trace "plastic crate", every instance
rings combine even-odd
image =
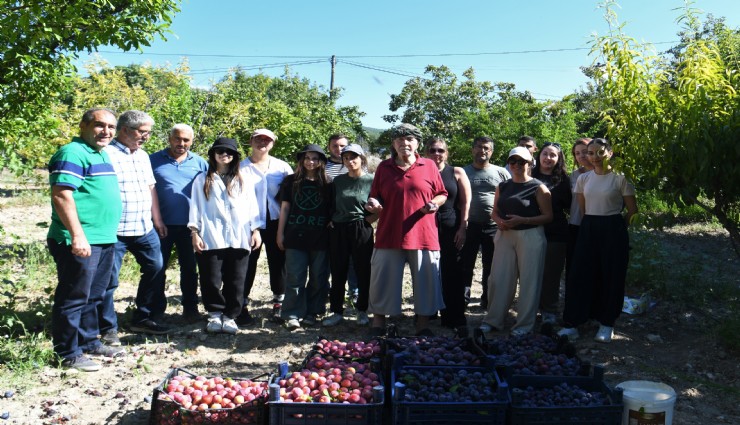
[[[276,381],[289,375],[287,364],[283,362],[279,366],[279,372],[270,386],[270,391],[268,405],[270,425],[384,425],[383,418],[384,404],[384,386],[376,386],[373,390],[373,403],[361,404],[331,403],[323,403],[311,402],[305,403],[280,401],[280,388]],[[371,365],[377,363],[371,361]]]
[[[240,424],[258,424],[267,425],[268,416],[266,410],[267,393],[251,402],[242,404],[234,408],[228,409],[210,409],[202,411],[193,411],[184,408],[178,403],[166,398],[166,386],[171,379],[176,376],[184,376],[195,379],[196,374],[180,368],[173,368],[153,391],[149,425],[175,425],[197,423]],[[269,383],[271,378],[268,373],[248,380],[255,382],[262,382]],[[232,378],[239,381],[246,380],[245,378]]]
[[[568,425],[572,424],[585,425],[621,425],[624,406],[622,400],[622,390],[611,390],[603,381],[603,366],[594,366],[594,376],[587,377],[579,376],[575,377],[527,376],[512,376],[509,380],[512,402],[509,415],[511,425]],[[598,391],[607,395],[610,404],[601,406],[580,406],[568,407],[564,406],[550,407],[523,407],[516,405],[519,396],[517,390],[531,386],[535,388],[549,388],[562,383],[575,385],[586,391]]]
[[[405,424],[442,425],[459,424],[502,425],[506,424],[506,414],[509,403],[508,387],[506,382],[501,381],[495,369],[491,359],[487,359],[486,363],[483,367],[461,366],[432,366],[404,365],[402,358],[398,358],[391,373],[393,385],[392,392],[392,409],[393,424],[400,425]],[[403,400],[405,388],[403,384],[396,381],[402,372],[410,370],[438,370],[459,372],[461,369],[470,372],[482,372],[493,373],[496,380],[496,387],[497,400],[480,402],[412,402]]]

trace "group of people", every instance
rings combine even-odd
[[[402,277],[407,263],[412,277],[416,335],[432,335],[428,322],[440,312],[441,325],[467,334],[466,312],[478,253],[483,255],[483,306],[487,311],[481,330],[502,329],[518,282],[520,287],[518,314],[512,333],[531,332],[539,309],[544,321],[556,321],[560,276],[567,262],[565,308],[561,333],[574,339],[579,325],[593,317],[603,325],[597,337],[608,342],[621,306],[627,259],[626,224],[620,213],[627,206],[627,223],[636,210],[633,186],[607,166],[612,149],[604,139],[580,139],[572,149],[580,168],[569,177],[559,144],[547,142],[533,159],[537,148],[533,138],[523,137],[519,146],[511,151],[505,168],[490,164],[495,142],[486,136],[472,142],[472,163],[462,168],[447,165],[447,142],[435,137],[422,146],[422,134],[414,125],[402,124],[391,129],[391,155],[370,174],[364,149],[341,134],[329,136],[328,153],[311,143],[295,154],[295,167],[269,154],[278,138],[270,129],[255,129],[249,140],[249,155],[242,160],[237,140],[220,136],[210,147],[206,159],[192,152],[194,129],[183,123],[171,127],[168,148],[148,155],[141,148],[151,134],[154,120],[142,111],[126,111],[118,117],[110,109],[94,108],[83,113],[79,136],[58,150],[49,163],[53,209],[47,244],[59,271],[54,298],[52,332],[54,347],[64,366],[92,372],[101,366],[87,355],[123,356],[114,304],[119,272],[126,251],[131,252],[141,270],[130,331],[158,335],[171,331],[161,323],[166,309],[165,274],[173,248],[177,250],[184,321],[200,322],[198,287],[207,316],[206,332],[233,334],[254,322],[248,307],[262,245],[266,251],[272,300],[272,317],[291,330],[304,326],[333,326],[345,321],[345,294],[357,311],[356,324],[370,327],[370,336],[384,335],[387,317],[402,313]]]

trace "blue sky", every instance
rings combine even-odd
[[[476,80],[515,83],[518,90],[530,90],[538,100],[556,99],[574,91],[587,82],[578,67],[592,64],[588,49],[593,34],[606,34],[607,26],[597,0],[395,0],[258,1],[248,0],[183,0],[181,11],[175,18],[167,41],[157,40],[142,52],[122,52],[102,46],[98,55],[113,65],[149,63],[153,65],[176,64],[184,57],[188,57],[194,85],[206,87],[223,77],[229,68],[241,66],[249,72],[280,76],[286,63],[291,63],[291,72],[328,88],[330,81],[330,56],[337,55],[335,85],[344,89],[339,104],[356,105],[367,114],[362,120],[366,126],[388,128],[382,118],[388,111],[389,94],[398,94],[406,81],[414,76],[421,76],[426,65],[446,65],[459,75],[470,66],[476,70]],[[626,23],[625,32],[639,41],[655,43],[658,50],[665,50],[677,40],[679,8],[685,3],[680,0],[621,0],[616,9],[620,22]],[[692,6],[717,17],[724,16],[732,28],[740,27],[740,0],[696,0]],[[82,55],[79,63],[89,60],[89,56]]]

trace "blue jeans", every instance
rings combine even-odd
[[[119,273],[126,251],[131,252],[139,265],[141,274],[136,297],[136,309],[133,314],[132,323],[138,323],[152,317],[155,295],[164,290],[158,286],[162,284],[161,276],[164,271],[159,237],[154,229],[144,235],[127,237],[118,236],[118,240],[114,245],[114,262],[109,284],[105,292],[103,300],[98,309],[100,329],[101,333],[113,329],[118,329],[117,317],[114,306],[114,293],[119,285]]]
[[[180,286],[182,297],[182,304],[185,312],[198,310],[198,277],[195,256],[191,239],[191,231],[186,225],[167,225],[168,236],[160,240],[162,259],[164,269],[157,287],[163,289],[156,293],[153,305],[153,315],[160,315],[165,312],[167,305],[166,295],[164,290],[166,285],[166,270],[170,259],[173,246],[176,247],[178,262],[180,270]]]
[[[327,250],[308,251],[295,249],[286,249],[286,262],[287,274],[285,298],[282,305],[281,317],[286,320],[293,319],[301,319],[309,315],[320,315],[326,313],[326,301],[329,289],[329,272]]]
[[[110,278],[113,265],[113,244],[91,245],[91,257],[81,257],[73,255],[69,245],[50,239],[46,242],[57,267],[58,283],[55,291],[52,312],[52,337],[55,351],[58,356],[67,359],[75,358],[85,352],[96,349],[100,344],[98,338],[98,324],[97,307],[101,303]]]

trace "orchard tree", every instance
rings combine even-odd
[[[75,70],[73,62],[81,51],[91,52],[103,45],[113,46],[127,51],[149,45],[155,36],[164,37],[175,13],[179,11],[179,0],[68,0],[62,1],[42,0],[30,1],[3,1],[0,7],[0,168],[10,167],[18,170],[23,168],[23,161],[16,149],[27,137],[38,138],[48,137],[46,125],[55,119],[49,115],[49,110],[60,95],[69,89]]]
[[[616,165],[644,188],[654,189],[668,196],[670,202],[676,205],[698,205],[715,217],[729,233],[735,251],[740,256],[740,186],[734,183],[740,179],[740,168],[737,163],[740,151],[740,32],[720,25],[709,31],[703,31],[696,11],[688,7],[679,19],[684,25],[681,44],[671,51],[672,57],[667,58],[654,53],[646,46],[625,35],[623,26],[617,22],[612,0],[604,3],[610,34],[595,38],[592,52],[601,65],[594,77],[606,100],[603,116],[608,126],[608,133],[618,155]]]

